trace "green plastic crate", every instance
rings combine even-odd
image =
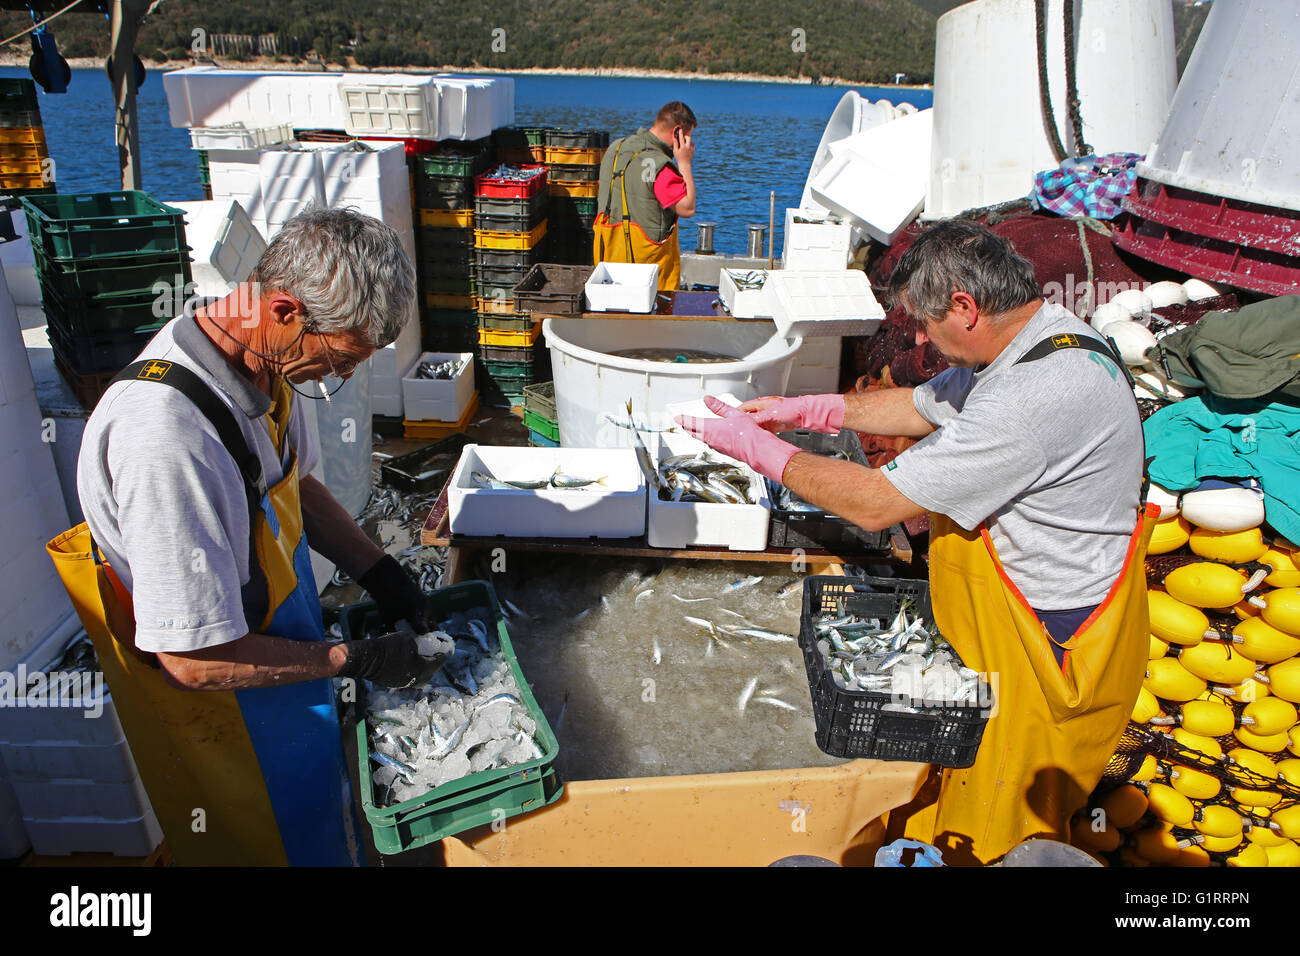
[[[113,296],[126,294],[145,295],[153,292],[157,283],[161,282],[173,288],[178,284],[184,289],[192,280],[191,263],[188,252],[157,255],[152,254],[66,260],[51,260],[46,257],[42,248],[37,244],[33,249],[37,276],[55,289],[61,298],[98,300],[102,296]]]
[[[531,315],[513,316],[479,312],[478,317],[478,325],[479,329],[524,332],[530,331],[535,323]]]
[[[440,151],[422,154],[412,157],[417,178],[421,176],[456,177],[473,177],[487,170],[491,157],[487,150],[463,150],[445,147]]]
[[[471,828],[534,810],[558,801],[564,790],[552,767],[560,747],[518,664],[494,589],[487,581],[471,581],[434,591],[430,596],[431,614],[435,617],[484,605],[491,608],[501,649],[518,686],[520,698],[538,727],[534,738],[543,754],[533,760],[508,768],[473,773],[398,804],[381,808],[374,804],[368,729],[364,720],[364,694],[358,702],[357,747],[363,811],[371,827],[376,848],[383,854],[394,854],[432,843]],[[341,623],[345,638],[357,629],[355,621],[375,612],[372,605],[351,607]]]
[[[0,112],[8,113],[30,111],[39,112],[39,107],[36,86],[31,78],[0,78]]]
[[[529,410],[526,403],[523,414],[523,422],[525,426],[534,431],[553,441],[559,442],[559,432],[558,423]],[[523,393],[526,402],[528,398],[528,391],[526,387]]]
[[[182,211],[159,203],[138,190],[105,193],[25,196],[22,201],[33,242],[41,244],[47,257],[60,260],[132,254],[183,252],[187,249]]]
[[[554,386],[554,382],[544,382],[524,387],[525,403],[525,408],[540,418],[553,421],[557,421],[557,411]]]

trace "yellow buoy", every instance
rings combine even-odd
[[[1148,547],[1148,554],[1156,555],[1171,552],[1188,543],[1192,529],[1190,524],[1181,515],[1173,518],[1157,522],[1152,530],[1152,534]]]
[[[1152,633],[1149,638],[1148,660],[1154,660],[1165,656],[1170,646],[1170,643]]]
[[[1294,758],[1288,758],[1279,761],[1275,766],[1278,774],[1278,778],[1284,780],[1294,786],[1300,787],[1300,759]]]
[[[1237,852],[1226,859],[1227,865],[1233,867],[1267,867],[1269,863],[1268,856],[1262,847],[1254,844],[1246,843]]]
[[[1189,545],[1192,552],[1197,555],[1215,561],[1237,564],[1259,560],[1268,551],[1268,545],[1264,542],[1261,529],[1257,526],[1243,531],[1229,532],[1221,532],[1203,528],[1195,528],[1190,534]]]
[[[1240,748],[1234,748],[1228,752],[1227,756],[1243,767],[1270,780],[1276,779],[1277,773],[1276,764],[1261,752],[1252,749]]]
[[[1294,549],[1288,550],[1276,544],[1268,549],[1256,560],[1274,569],[1264,579],[1266,583],[1274,587],[1300,587],[1300,566],[1298,557]]]
[[[1224,839],[1236,837],[1239,841],[1243,830],[1243,820],[1238,812],[1226,806],[1216,804],[1199,807],[1192,826],[1199,832],[1209,837]]]
[[[1242,724],[1254,734],[1265,736],[1280,734],[1285,736],[1286,732],[1296,724],[1299,715],[1295,705],[1279,697],[1270,697],[1249,704],[1243,708],[1242,717],[1253,721],[1253,724]],[[1285,739],[1282,745],[1281,749],[1287,745]]]
[[[1151,661],[1147,663],[1147,675],[1143,684],[1155,697],[1177,702],[1187,702],[1196,698],[1206,690],[1206,681],[1192,673],[1175,658],[1170,657]]]
[[[1161,713],[1160,703],[1152,693],[1144,687],[1140,687],[1137,699],[1131,713],[1131,718],[1135,723],[1145,724]]]
[[[1293,727],[1288,733],[1288,749],[1292,754],[1300,755],[1300,727]]]
[[[1196,645],[1184,648],[1179,652],[1178,660],[1188,671],[1204,680],[1220,685],[1235,685],[1249,678],[1255,672],[1255,662],[1236,651],[1232,644],[1216,641],[1204,641]]]
[[[1251,727],[1238,727],[1233,732],[1235,737],[1249,748],[1265,754],[1273,754],[1286,749],[1288,738],[1286,733],[1279,733],[1271,735],[1260,735],[1253,732]]]
[[[1251,603],[1246,599],[1233,606],[1232,610],[1235,616],[1240,620],[1244,620],[1259,616],[1261,612],[1260,608]]]
[[[1239,684],[1220,688],[1225,691],[1228,697],[1238,702],[1249,703],[1269,697],[1271,693],[1267,684],[1252,676]]]
[[[1171,832],[1162,828],[1154,828],[1141,831],[1135,835],[1135,848],[1138,854],[1150,863],[1163,864],[1171,863],[1177,856],[1179,851],[1178,840]]]
[[[1200,845],[1191,845],[1180,849],[1176,857],[1171,864],[1176,867],[1209,867],[1211,862],[1208,854]]]
[[[1252,825],[1246,833],[1247,839],[1252,843],[1265,848],[1279,845],[1288,841],[1285,836],[1267,826]]]
[[[1146,794],[1139,788],[1130,784],[1125,784],[1116,788],[1105,796],[1100,805],[1108,821],[1115,826],[1122,829],[1136,824],[1148,809],[1148,800]]]
[[[1148,786],[1147,796],[1150,810],[1160,819],[1172,825],[1182,827],[1190,826],[1194,817],[1195,809],[1190,800],[1176,789],[1165,784],[1153,783]]]
[[[1294,841],[1288,840],[1277,846],[1265,847],[1270,867],[1300,867],[1300,846]]]
[[[1212,737],[1195,734],[1180,726],[1172,731],[1171,736],[1181,745],[1186,748],[1202,754],[1212,759],[1217,759],[1224,754],[1221,745]]]
[[[1237,649],[1242,655],[1260,663],[1271,664],[1283,661],[1300,653],[1300,638],[1272,626],[1261,617],[1250,617],[1239,622],[1233,629],[1233,634],[1240,639]]]
[[[1248,581],[1248,576],[1232,567],[1211,562],[1201,562],[1180,566],[1165,576],[1164,585],[1167,593],[1179,601],[1195,607],[1227,609],[1241,601]]]
[[[1300,804],[1295,804],[1272,812],[1271,819],[1278,824],[1283,834],[1293,840],[1300,840]]]
[[[1277,588],[1259,596],[1263,603],[1261,616],[1272,625],[1292,635],[1300,635],[1300,587],[1289,587],[1287,588]]]
[[[1159,772],[1159,766],[1155,757],[1150,754],[1145,754],[1141,763],[1130,779],[1137,782],[1142,782],[1154,780]]]
[[[1272,694],[1294,703],[1300,703],[1300,658],[1293,658],[1270,666],[1267,670],[1268,681]],[[1149,666],[1159,662],[1149,662]]]
[[[1212,700],[1198,700],[1189,701],[1182,706],[1181,726],[1194,734],[1209,737],[1218,737],[1231,733],[1236,722],[1233,710],[1225,704]]]
[[[1245,838],[1240,829],[1236,834],[1223,837],[1213,837],[1207,835],[1201,845],[1208,851],[1218,853],[1226,853],[1240,846]]]
[[[1199,769],[1180,765],[1172,768],[1169,778],[1171,787],[1187,798],[1199,800],[1208,800],[1218,795],[1221,789],[1221,783],[1217,778]]]
[[[1209,627],[1209,620],[1202,611],[1179,600],[1162,590],[1150,589],[1148,595],[1150,633],[1168,642],[1188,646],[1200,643]]]
[[[1118,827],[1104,818],[1097,820],[1096,829],[1090,815],[1075,817],[1071,823],[1071,843],[1076,846],[1096,853],[1109,853],[1118,849],[1122,840]]]

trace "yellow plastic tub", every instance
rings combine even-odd
[[[491,346],[533,346],[540,335],[542,323],[538,321],[529,330],[523,331],[479,328],[479,344]]]

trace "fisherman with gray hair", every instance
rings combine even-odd
[[[381,221],[352,211],[312,209],[285,223],[244,283],[223,298],[191,299],[105,392],[87,423],[78,465],[78,488],[96,564],[104,569],[119,607],[104,610],[106,637],[88,622],[144,782],[178,863],[349,864],[359,862],[358,842],[331,678],[364,678],[391,688],[427,681],[444,661],[416,637],[430,630],[426,597],[402,567],[373,543],[313,473],[320,459],[319,443],[303,402],[324,398],[324,376],[335,376],[341,389],[361,363],[396,338],[415,308],[416,275],[395,231]],[[372,594],[385,621],[409,627],[372,640],[326,641],[308,547],[330,560]],[[202,839],[190,832],[195,807],[206,812]]]
[[[941,845],[949,862],[991,862],[1031,835],[1068,841],[1067,819],[1086,800],[1123,730],[1143,677],[1148,633],[1143,559],[1152,516],[1139,509],[1143,446],[1139,417],[1123,364],[1107,343],[1064,307],[1043,301],[1032,267],[1005,238],[972,221],[947,220],[924,231],[897,262],[889,291],[916,324],[917,343],[932,342],[953,367],[923,385],[850,394],[756,399],[734,409],[707,398],[718,419],[681,419],[686,429],[724,454],[743,459],[802,498],[870,530],[930,513],[929,573],[935,621],[966,664],[996,682],[997,711],[988,722],[974,767],[944,772],[937,810],[906,834]],[[802,452],[774,434],[800,429],[837,434],[841,429],[920,440],[879,469]]]

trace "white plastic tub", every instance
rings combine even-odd
[[[596,266],[585,285],[585,293],[588,306],[591,311],[609,311],[639,313],[648,313],[653,309],[656,298],[659,268],[657,264],[617,263],[602,262]]]
[[[198,150],[222,149],[249,150],[272,146],[293,140],[293,123],[287,123],[251,128],[242,123],[235,123],[223,126],[190,128],[191,148]]]
[[[607,421],[606,413],[625,417],[629,398],[638,422],[647,425],[669,425],[664,408],[670,404],[730,392],[742,401],[766,395],[783,394],[794,355],[804,341],[799,336],[789,339],[777,333],[774,325],[764,322],[554,318],[545,320],[544,333],[551,357],[561,444],[570,447],[631,447],[632,433]],[[733,362],[703,363],[656,362],[612,356],[610,352],[633,349],[668,347],[707,351],[737,357]]]
[[[475,383],[473,352],[455,353],[425,352],[420,355],[415,366],[407,370],[401,380],[401,388],[405,419],[415,421],[459,422],[473,395]],[[462,363],[454,378],[446,380],[425,379],[416,376],[418,365],[427,362],[438,364],[447,361],[457,361]]]
[[[449,483],[449,524],[452,534],[483,536],[585,538],[625,538],[643,535],[646,523],[645,478],[635,453],[628,449],[491,446],[467,444]],[[479,471],[498,479],[531,480],[549,477],[557,470],[582,477],[603,478],[605,483],[579,489],[540,488],[536,490],[479,488],[473,483],[472,472]]]
[[[771,504],[764,479],[746,465],[737,463],[750,478],[751,499],[757,500],[749,505],[702,502],[677,502],[661,500],[655,487],[647,487],[647,540],[651,547],[680,548],[692,545],[724,547],[734,551],[761,551],[766,549]],[[663,433],[654,436],[649,450],[656,463],[672,455],[695,453],[700,443],[684,433]],[[717,417],[702,406],[687,411],[697,417]]]

